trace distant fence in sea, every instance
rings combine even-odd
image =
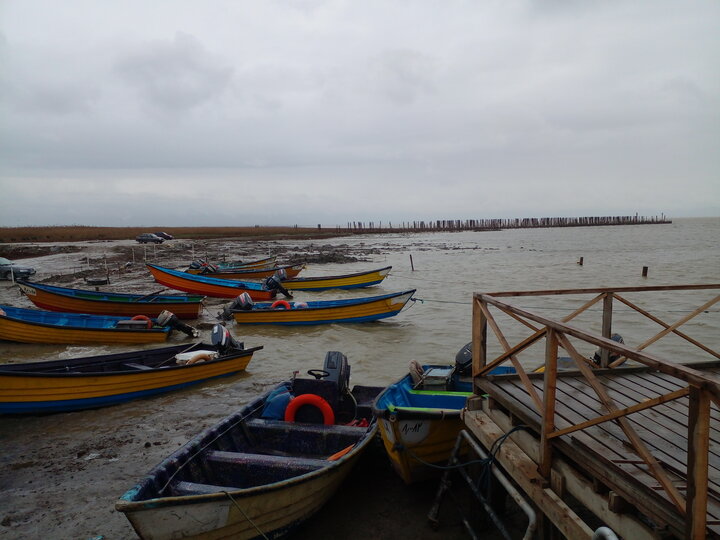
[[[411,232],[436,231],[480,231],[510,229],[562,227],[603,226],[628,225],[668,224],[672,221],[663,215],[650,217],[636,216],[605,216],[571,217],[510,218],[478,219],[454,220],[438,220],[397,222],[394,226],[392,222],[348,222],[346,226],[337,226],[336,231],[340,233],[347,232],[355,233],[404,231]]]

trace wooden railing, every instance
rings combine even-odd
[[[476,393],[482,393],[477,385],[479,379],[501,364],[511,362],[540,416],[540,454],[538,470],[549,481],[552,464],[553,439],[609,421],[617,422],[629,443],[681,514],[686,516],[686,538],[704,538],[707,524],[708,480],[708,463],[711,401],[720,407],[720,378],[685,365],[669,361],[643,351],[651,344],[672,333],[715,358],[720,358],[718,352],[681,332],[679,328],[720,301],[714,290],[720,289],[720,284],[505,292],[497,293],[475,294],[473,298],[473,377]],[[687,442],[687,494],[683,497],[626,417],[632,414],[685,396],[689,398]],[[678,379],[681,389],[622,408],[618,407],[596,374],[599,367],[614,368],[626,360],[632,360]],[[593,389],[607,412],[586,422],[557,429],[555,414],[559,348],[563,348],[572,359],[582,376]],[[681,291],[709,291],[713,297],[675,322],[667,323],[624,297],[627,292]],[[613,305],[616,300],[664,328],[660,332],[635,347],[611,340]],[[505,298],[535,296],[593,294],[589,300],[560,320],[551,319],[510,304]],[[518,357],[519,353],[545,339],[543,394],[541,399]],[[492,306],[531,330],[532,334],[514,345],[510,344],[491,311]],[[601,335],[568,324],[579,315],[600,302],[603,306]],[[570,341],[570,336],[601,348],[600,366],[582,355]],[[488,358],[488,325],[504,352],[492,359]]]

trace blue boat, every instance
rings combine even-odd
[[[139,315],[132,318],[57,312],[29,309],[0,305],[0,340],[33,343],[73,344],[86,343],[148,343],[165,341],[173,327],[192,336],[196,335],[195,330],[179,321],[172,313],[167,312],[162,323],[143,315]]]

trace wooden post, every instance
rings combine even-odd
[[[610,340],[612,329],[613,294],[613,293],[608,292],[603,299],[602,336]],[[610,351],[603,348],[601,351],[601,359],[600,364],[602,368],[607,368],[609,364]]]
[[[710,394],[691,385],[690,389],[688,417],[688,441],[687,486],[686,511],[687,515],[686,524],[686,539],[702,539],[706,538],[708,490],[708,466],[710,419]]]
[[[584,258],[585,257],[580,257],[578,262],[577,263],[578,265],[583,266]]]
[[[472,326],[472,368],[473,380],[477,373],[486,365],[487,355],[487,319],[483,311],[480,306],[480,299],[474,296],[473,301]]]
[[[410,256],[411,270],[414,271],[414,267],[412,255],[411,253]]]
[[[543,403],[542,426],[540,449],[540,455],[539,472],[546,480],[550,479],[551,468],[552,464],[552,453],[551,440],[548,436],[554,429],[556,388],[557,380],[557,369],[558,343],[557,332],[551,328],[547,328],[546,341],[545,366],[543,388]]]
[[[642,277],[647,277],[648,273],[648,268],[647,266],[643,266],[642,271]]]

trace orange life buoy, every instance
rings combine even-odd
[[[212,356],[208,353],[198,353],[187,361],[185,365],[191,365],[197,363],[197,362],[208,361],[212,360]]]
[[[290,303],[285,300],[277,300],[271,304],[271,309],[275,309],[279,307],[281,307],[287,310],[291,309]]]
[[[331,407],[327,401],[321,397],[315,394],[302,394],[292,399],[285,410],[284,420],[288,422],[294,422],[296,413],[299,408],[304,405],[312,405],[318,408],[323,413],[323,423],[326,425],[333,425],[335,421],[334,413]]]
[[[133,316],[131,320],[143,320],[147,321],[147,328],[150,329],[152,328],[153,324],[152,320],[148,317],[144,315],[135,315],[137,316]]]

